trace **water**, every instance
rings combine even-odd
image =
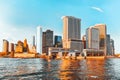
[[[94,59],[84,60],[86,59],[78,60],[53,60],[49,61],[42,59],[20,59],[4,58],[0,58],[0,80],[120,80],[120,58],[116,58],[102,59]]]

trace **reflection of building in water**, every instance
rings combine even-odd
[[[78,71],[80,71],[80,67],[81,67],[79,63],[79,60],[62,60],[61,64],[60,65],[60,74],[59,75],[61,80],[81,80],[81,77]]]
[[[104,80],[105,77],[102,75],[107,73],[105,73],[105,67],[102,66],[105,66],[105,60],[103,59],[90,59],[86,61],[87,69],[86,76],[87,74],[87,80]]]

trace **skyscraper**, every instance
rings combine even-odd
[[[37,45],[36,48],[37,46],[36,50],[37,48],[37,53],[42,54],[42,29],[39,25],[37,28]]]
[[[82,21],[78,18],[77,18],[70,16],[64,16],[63,18],[62,16],[63,22],[63,48],[68,48],[72,50],[76,50],[80,51],[82,41],[80,41],[81,36],[80,32],[81,34],[80,29],[80,25],[81,25],[80,21]]]
[[[3,39],[3,52],[5,52],[7,54],[9,51],[9,42],[7,40]]]
[[[89,49],[94,49],[99,50],[99,29],[92,27],[88,28],[87,27],[86,34],[86,48]]]
[[[115,53],[114,41],[112,38],[110,41],[111,51],[112,49],[112,55],[116,54]]]
[[[42,49],[43,53],[48,53],[48,49],[49,47],[53,47],[53,31],[49,30],[44,31],[46,32],[43,32],[42,38],[43,36],[42,43],[43,43],[42,47],[43,51]]]
[[[33,42],[32,46],[35,46],[35,36],[33,36]]]
[[[55,47],[62,47],[62,37],[60,36],[55,35],[54,40]]]
[[[106,37],[107,49],[107,55],[112,55],[112,51],[110,43],[110,35],[108,33]]]
[[[100,35],[100,49],[103,50],[104,50],[104,55],[108,54],[107,53],[107,48],[106,39],[106,35],[107,31],[106,26],[105,24],[97,24],[96,23],[95,28],[99,29],[100,33],[99,37]]]

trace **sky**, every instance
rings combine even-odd
[[[19,40],[23,41],[26,37],[27,39],[29,44],[32,44],[32,36],[35,35],[36,35],[36,27],[38,26],[42,26],[44,32],[45,31],[48,29],[50,29],[54,31],[54,35],[62,35],[63,28],[61,16],[73,16],[81,19],[81,34],[84,35],[85,33],[86,28],[93,26],[96,24],[98,24],[102,23],[107,25],[107,33],[110,34],[112,39],[114,39],[115,43],[115,51],[116,53],[120,53],[120,48],[119,50],[120,45],[120,41],[119,43],[120,37],[119,27],[120,23],[120,4],[119,6],[120,0],[0,0],[0,50],[1,52],[2,48],[3,39],[7,39],[10,42],[18,43],[16,42]]]

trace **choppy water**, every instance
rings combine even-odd
[[[0,58],[0,80],[120,80],[120,58],[115,58],[105,59],[96,59],[84,60],[86,59],[80,60],[53,60],[49,61],[42,59],[20,59],[4,58]]]

